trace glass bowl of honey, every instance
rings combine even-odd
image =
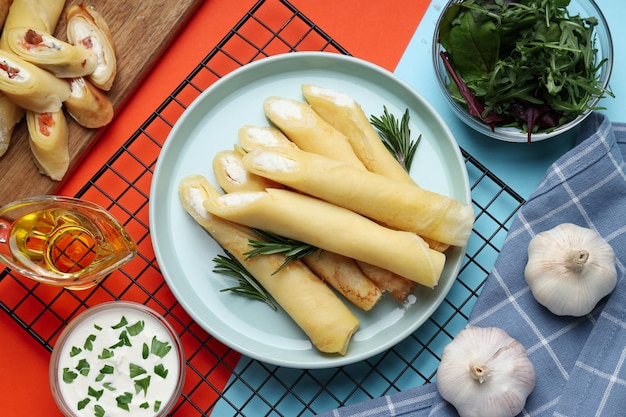
[[[40,282],[75,290],[89,288],[95,285],[112,272],[133,258],[137,250],[135,242],[125,229],[108,211],[94,203],[70,197],[46,195],[31,197],[10,203],[0,208],[0,262],[20,274]]]

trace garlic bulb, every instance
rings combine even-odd
[[[442,359],[437,371],[436,383],[440,395],[454,406],[461,417],[514,417],[522,411],[528,396],[535,386],[535,369],[528,357],[525,348],[516,340],[508,335],[504,330],[494,327],[474,327],[470,326],[461,331],[443,350]]]
[[[595,231],[569,223],[563,223],[552,229],[537,234],[531,241],[528,247],[528,261],[525,270],[525,278],[536,300],[557,315],[582,316],[591,312],[598,302],[615,288],[617,282],[616,259],[612,247]]]

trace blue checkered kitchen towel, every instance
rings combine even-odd
[[[626,280],[624,274],[626,267],[626,178],[624,158],[626,154],[626,124],[612,124],[603,114],[595,113],[587,118],[580,130],[578,145],[553,164],[542,182],[517,214],[493,269],[471,314],[469,324],[484,327],[494,326],[502,328],[525,346],[537,373],[537,384],[528,399],[521,416],[592,417],[626,416]],[[616,289],[587,316],[580,318],[557,317],[535,301],[525,281],[523,273],[527,260],[527,247],[533,236],[566,221],[597,230],[613,248],[617,257],[618,283]],[[371,417],[394,416],[445,417],[457,416],[455,409],[438,395],[435,384],[428,384],[410,390],[338,409],[326,414],[327,417]]]

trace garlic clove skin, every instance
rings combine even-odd
[[[461,417],[512,417],[518,415],[524,407],[527,398],[534,388],[536,379],[535,369],[528,357],[525,349],[518,341],[511,337],[503,330],[496,327],[481,327],[469,326],[460,332],[443,350],[442,359],[437,371],[436,382],[440,395],[454,406]]]
[[[614,250],[596,231],[570,223],[563,223],[552,229],[540,233],[531,239],[528,248],[528,261],[524,272],[525,278],[535,299],[554,314],[561,316],[574,316],[579,317],[590,313],[601,299],[613,291],[617,282],[616,260]]]

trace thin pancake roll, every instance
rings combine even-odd
[[[69,166],[69,154],[68,143],[69,139],[67,122],[62,109],[55,112],[47,112],[39,113],[30,111],[26,111],[27,128],[28,126],[30,148],[36,165],[42,173],[54,180],[61,180],[67,171]]]
[[[287,98],[277,97],[269,97],[264,102],[263,106],[265,115],[292,141],[301,149],[350,163],[361,169],[365,169],[364,165],[354,152],[348,138],[318,115],[308,104]]]
[[[355,153],[368,170],[388,177],[401,182],[414,183],[414,181],[388,150],[371,124],[367,116],[359,104],[347,95],[330,89],[304,83],[301,88],[303,95],[314,111],[323,119],[347,137]]]
[[[227,194],[205,201],[204,206],[208,212],[231,221],[301,241],[325,250],[387,269],[409,279],[431,288],[437,285],[445,263],[445,255],[429,248],[423,240],[414,233],[390,229],[352,211],[304,194],[282,189],[268,189],[263,192],[240,192]]]
[[[7,43],[6,33],[14,28],[25,27],[43,31],[47,33],[53,33],[56,27],[66,2],[65,0],[12,0],[4,25],[2,37],[0,37],[0,48],[7,50]]]
[[[96,87],[87,79],[83,77],[78,77],[68,80],[69,81],[71,94],[63,104],[68,113],[82,126],[88,128],[98,128],[106,125],[113,119],[114,113],[113,106],[108,96],[101,90]]]
[[[367,311],[377,304],[382,296],[382,292],[376,284],[366,276],[353,259],[348,258],[328,251],[321,251],[303,258],[302,262],[307,266],[319,277],[334,288],[344,297],[362,310]],[[262,177],[247,172],[243,166],[241,153],[234,151],[225,150],[217,153],[213,161],[214,173],[219,186],[228,193],[240,191],[263,191],[268,188],[281,187],[281,185]]]
[[[98,62],[94,51],[81,46],[75,46],[60,40],[47,33],[30,28],[12,28],[5,34],[9,51],[25,60],[51,72],[59,78],[70,78],[88,75],[94,71]]]
[[[274,273],[285,260],[285,256],[277,254],[248,258],[244,253],[250,250],[249,239],[259,239],[256,234],[248,228],[212,215],[204,209],[203,202],[219,197],[219,193],[203,176],[193,175],[181,180],[179,184],[179,197],[186,212],[201,226],[226,250],[238,259],[304,332],[319,351],[326,353],[336,353],[344,355],[347,351],[351,337],[358,328],[359,321],[332,290],[299,261],[293,261],[277,273]]]
[[[7,96],[0,92],[0,119],[3,123],[0,123],[0,157],[6,152],[10,144],[13,132],[16,125],[23,117],[25,113],[24,109],[12,102]]]
[[[27,110],[38,112],[54,112],[60,110],[63,103],[70,95],[70,86],[66,81],[58,78],[49,72],[38,67],[26,61],[7,51],[0,51],[0,90],[16,104]]]
[[[461,246],[467,244],[473,225],[474,215],[472,207],[468,204],[462,204],[452,198],[423,189],[414,184],[396,181],[375,173],[358,169],[349,164],[298,149],[276,148],[256,148],[243,157],[243,163],[247,170],[303,192],[354,211],[384,224],[392,228],[413,232],[425,237],[448,244]]]
[[[97,58],[97,64],[95,70],[88,76],[94,85],[103,90],[107,91],[111,89],[117,72],[117,62],[113,38],[106,22],[100,14],[92,7],[80,5],[76,5],[69,8],[66,15],[67,25],[67,34],[68,42],[73,45],[79,45],[93,51]]]

